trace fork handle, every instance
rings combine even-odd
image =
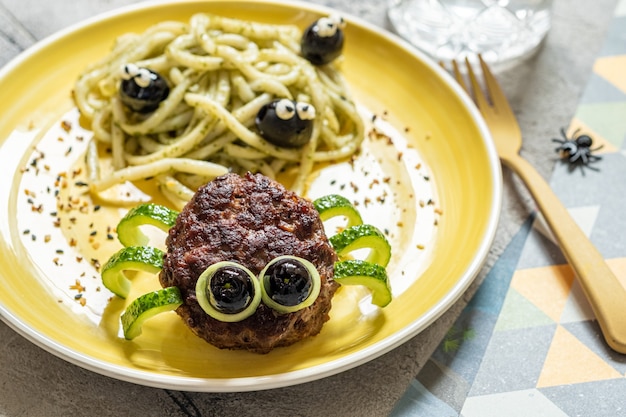
[[[576,223],[549,185],[530,163],[520,156],[504,159],[503,163],[509,167],[523,180],[534,199],[560,246],[564,255],[574,270],[594,312],[606,341],[611,348],[620,353],[626,353],[626,290],[616,276],[607,265],[603,257]]]

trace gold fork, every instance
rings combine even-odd
[[[471,97],[474,91],[473,98],[490,131],[501,161],[521,178],[529,190],[545,220],[559,244],[564,255],[575,272],[598,321],[607,344],[617,352],[626,353],[626,290],[605,262],[602,256],[575,222],[561,202],[544,179],[519,153],[522,143],[522,134],[514,114],[499,84],[482,58],[478,56],[484,80],[485,95],[468,59],[466,59],[467,72],[471,87],[467,86],[457,63],[452,61],[453,73],[457,81]]]

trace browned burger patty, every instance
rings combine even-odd
[[[176,310],[194,333],[219,348],[245,349],[265,354],[275,347],[290,345],[309,336],[317,335],[328,318],[332,296],[339,285],[332,278],[336,254],[328,242],[319,215],[311,203],[285,188],[280,184],[262,175],[249,173],[243,177],[236,174],[227,174],[201,187],[179,215],[166,240],[167,250],[160,278],[162,287],[175,286],[180,289],[185,303]],[[294,255],[308,260],[316,266],[321,278],[321,290],[318,298],[312,305],[293,313],[281,314],[261,303],[254,314],[240,322],[226,323],[210,317],[197,302],[195,288],[198,277],[209,266],[221,261],[232,261],[244,265],[257,276],[269,261],[281,255]]]

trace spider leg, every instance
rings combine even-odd
[[[582,157],[580,156],[583,156],[582,152],[581,152],[578,150],[572,154],[571,155],[569,159],[570,164],[571,163],[574,163]]]
[[[588,165],[589,161],[588,154],[584,152],[581,152],[580,155],[581,161],[583,165]]]
[[[591,165],[586,165],[586,168],[589,169],[590,169],[597,172],[599,171],[599,168],[596,167]],[[581,166],[581,170],[583,168],[582,164]]]

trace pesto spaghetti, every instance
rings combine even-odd
[[[117,39],[111,53],[82,73],[75,85],[74,98],[81,115],[90,122],[95,144],[105,144],[110,151],[112,171],[100,175],[98,146],[89,146],[90,189],[92,193],[99,193],[121,182],[154,177],[167,197],[179,205],[186,202],[197,186],[229,171],[254,171],[273,178],[280,172],[294,172],[293,190],[302,194],[308,176],[317,162],[331,161],[349,157],[357,151],[363,138],[363,125],[335,62],[315,65],[301,54],[302,31],[296,26],[256,23],[207,14],[195,14],[188,23],[162,22],[151,27],[141,34],[127,34]],[[264,137],[255,123],[260,111],[273,102],[284,99],[312,106],[315,114],[309,139],[304,145],[294,147],[278,145]],[[167,90],[160,102],[148,111],[135,111],[120,96],[120,84],[131,77],[160,80]]]

